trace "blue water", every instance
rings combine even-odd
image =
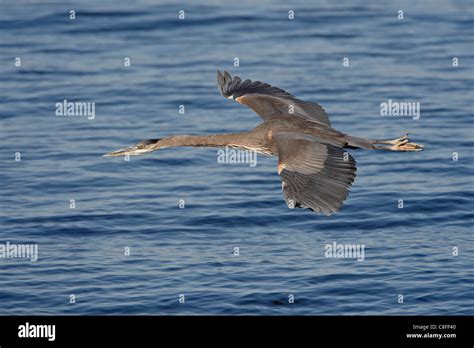
[[[474,314],[473,186],[474,24],[473,1],[342,1],[295,2],[289,5],[244,0],[221,5],[217,2],[178,4],[171,2],[134,1],[82,2],[74,7],[58,2],[0,2],[0,121],[1,243],[37,243],[40,260],[0,259],[0,315],[39,314],[231,314],[302,315],[408,314],[443,315]],[[413,140],[426,146],[422,153],[351,151],[358,163],[357,179],[341,212],[328,218],[302,209],[288,210],[283,198],[275,157],[258,156],[258,166],[218,164],[216,149],[170,149],[130,159],[100,157],[104,153],[147,139],[177,134],[204,134],[245,131],[261,123],[253,111],[223,98],[217,91],[215,72],[219,67],[245,78],[269,82],[307,100],[317,101],[325,107],[335,129],[358,136],[389,139],[409,132]],[[421,119],[380,116],[380,104],[388,100],[420,102]],[[55,104],[64,100],[96,102],[96,118],[55,116]],[[365,244],[365,260],[325,258],[325,245],[335,243]],[[76,20],[67,18],[71,9],[76,9]],[[288,10],[295,10],[295,20],[288,20]],[[185,21],[177,18],[180,9],[185,10]],[[124,57],[131,58],[131,67],[124,67]],[[15,57],[21,57],[21,67],[14,67]],[[453,56],[459,58],[459,67],[452,66]],[[343,67],[342,58],[349,57],[349,67]],[[404,10],[404,20],[397,19],[399,9]],[[76,304],[69,303],[71,293],[76,296]],[[179,114],[179,105],[185,105],[185,114]],[[403,199],[404,209],[397,208],[398,200]],[[179,303],[179,294],[185,294],[185,303]],[[234,67],[234,58],[239,57],[240,67]],[[183,198],[186,208],[182,209],[177,204]],[[453,151],[459,154],[459,161],[453,161]],[[288,302],[289,294],[294,294],[295,303]],[[16,152],[21,153],[21,161],[15,161]]]

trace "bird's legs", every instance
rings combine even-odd
[[[422,151],[425,146],[415,143],[411,143],[408,138],[408,134],[404,136],[396,139],[386,140],[374,140],[373,148],[376,149],[394,151]],[[381,146],[376,144],[391,145],[389,146]]]

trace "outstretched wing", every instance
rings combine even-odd
[[[306,138],[299,138],[292,133],[280,133],[275,136],[279,156],[278,171],[282,181],[282,188],[287,203],[290,208],[298,207],[303,208],[308,208],[318,213],[330,215],[340,209],[349,192],[350,187],[356,175],[356,163],[353,157],[348,154],[341,148],[333,145],[322,143]]]
[[[330,126],[330,122],[326,113],[319,104],[300,100],[283,90],[265,83],[258,81],[247,80],[243,81],[237,76],[233,77],[226,71],[222,74],[218,69],[217,74],[217,80],[220,93],[226,98],[235,100],[240,103],[246,105],[252,109],[265,120],[277,116],[294,116]]]

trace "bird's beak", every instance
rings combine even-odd
[[[135,145],[130,147],[124,148],[111,152],[107,153],[102,156],[106,157],[114,157],[130,155],[138,155],[146,153],[153,151],[157,149],[156,144],[162,139],[150,139],[141,142]]]
[[[129,147],[121,149],[107,153],[102,156],[106,157],[114,157],[138,154],[134,152],[136,152],[137,148],[136,146],[131,146],[133,147]]]
[[[114,157],[130,155],[138,155],[149,152],[152,150],[149,148],[145,148],[140,144],[138,145],[121,149],[111,152],[107,153],[102,156],[107,157]]]

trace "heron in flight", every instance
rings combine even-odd
[[[319,104],[301,100],[281,89],[259,81],[243,80],[237,76],[232,77],[228,72],[221,73],[218,69],[217,82],[219,91],[226,98],[248,106],[262,118],[263,122],[251,131],[238,133],[205,135],[179,135],[158,139],[145,140],[133,146],[108,153],[103,156],[110,157],[132,155],[139,155],[165,148],[180,146],[203,147],[227,147],[255,151],[260,154],[278,156],[278,169],[286,202],[289,208],[307,208],[319,214],[331,215],[339,210],[348,195],[349,189],[356,175],[356,161],[344,148],[357,149],[399,151],[421,151],[424,146],[409,142],[408,135],[395,139],[387,140],[376,140],[356,137],[340,132],[333,128],[324,109]]]

